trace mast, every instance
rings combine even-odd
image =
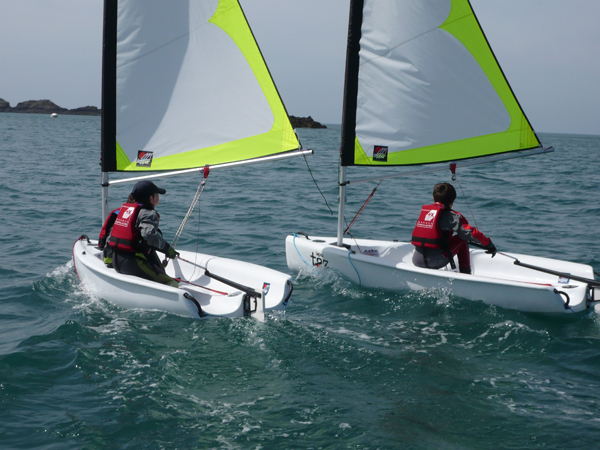
[[[116,171],[116,155],[113,149],[116,144],[116,71],[117,49],[117,34],[118,0],[105,0],[104,5],[103,49],[102,66],[101,133],[101,159],[102,211],[102,224],[108,215],[108,199],[109,171]]]
[[[345,204],[346,176],[346,165],[353,165],[353,158],[355,142],[356,111],[357,105],[358,86],[359,56],[364,0],[352,0],[350,6],[345,76],[344,97],[343,102],[340,161],[339,197],[338,220],[337,245],[341,246],[343,242],[343,227]]]

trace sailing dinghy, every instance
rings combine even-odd
[[[103,58],[101,166],[102,176],[102,221],[108,216],[108,186],[174,175],[190,174],[210,170],[299,156],[313,151],[301,149],[279,95],[241,8],[237,0],[191,0],[185,1],[105,0]],[[179,250],[180,256],[165,268],[170,277],[182,279],[177,288],[121,274],[103,264],[101,249],[84,235],[73,246],[73,258],[76,271],[84,286],[100,297],[122,307],[156,310],[197,318],[212,316],[234,317],[252,315],[260,319],[266,311],[285,309],[292,291],[290,276],[262,266],[215,256]],[[110,172],[137,172],[145,175],[119,180],[109,180]]]
[[[519,105],[492,52],[468,0],[351,0],[340,158],[339,199],[345,199],[347,185],[385,178],[350,180],[345,177],[349,166],[378,167],[448,163],[450,170],[492,160],[518,156],[546,152]],[[447,267],[440,270],[421,268],[412,265],[413,245],[409,242],[395,242],[344,238],[344,201],[339,201],[337,237],[318,237],[300,233],[286,237],[287,266],[296,272],[314,267],[333,268],[350,280],[362,286],[395,290],[441,289],[458,296],[521,311],[549,313],[571,313],[585,311],[594,303],[598,284],[591,266],[544,258],[502,253],[493,259],[482,250],[470,249],[472,275],[458,273]],[[397,175],[403,176],[437,170],[440,166],[430,166],[419,171]]]

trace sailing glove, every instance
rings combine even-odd
[[[165,253],[168,258],[173,259],[180,255],[179,252],[175,251],[176,250],[172,247],[170,245]]]
[[[488,244],[485,246],[486,252],[484,253],[489,254],[491,254],[493,259],[497,252],[497,250],[495,246],[492,242],[491,239]]]

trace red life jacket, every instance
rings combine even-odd
[[[111,230],[120,210],[116,209],[110,213],[102,227],[99,235],[98,246],[101,250],[105,247],[107,239],[110,234]]]
[[[449,208],[439,203],[428,205],[424,205],[412,234],[412,238],[411,243],[418,247],[448,250],[450,239],[452,231],[442,231],[439,226],[439,223],[442,211]]]
[[[143,205],[136,203],[125,203],[119,210],[119,212],[113,224],[110,237],[108,241],[108,245],[121,251],[134,252],[140,251],[138,250],[140,238],[139,233],[136,227],[136,222],[139,212]]]

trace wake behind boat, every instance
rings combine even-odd
[[[171,245],[174,247],[204,188],[209,171],[299,156],[313,151],[302,150],[265,62],[237,0],[192,0],[184,2],[149,2],[145,0],[105,0],[103,56],[101,157],[103,222],[109,215],[108,186],[175,175],[205,173],[193,202]],[[160,310],[195,318],[211,316],[237,317],[249,314],[261,319],[264,310],[284,309],[292,292],[290,276],[261,266],[209,255],[178,250],[181,255],[167,264],[167,275],[178,280],[178,287],[123,274],[105,265],[98,244],[84,237],[75,242],[73,253],[74,266],[83,284],[97,295],[122,307]],[[131,257],[137,252],[139,232],[134,232],[132,224],[131,234],[124,242]],[[127,179],[109,180],[110,172],[134,172],[147,174]]]
[[[411,261],[415,248],[411,243],[347,238],[349,228],[344,228],[346,191],[349,185],[401,176],[411,176],[448,168],[455,174],[456,168],[520,156],[544,153],[553,149],[543,147],[514,95],[490,47],[468,0],[437,0],[409,1],[351,0],[350,9],[340,155],[338,224],[336,237],[313,237],[303,233],[286,237],[286,252],[288,267],[297,271],[314,266],[332,268],[351,280],[363,286],[396,290],[440,288],[459,296],[517,310],[536,312],[572,313],[587,310],[594,302],[594,292],[599,285],[590,266],[538,257],[505,253],[492,258],[480,250],[470,250],[472,274],[416,267]],[[409,173],[351,180],[346,177],[350,167],[380,167],[435,164]]]

